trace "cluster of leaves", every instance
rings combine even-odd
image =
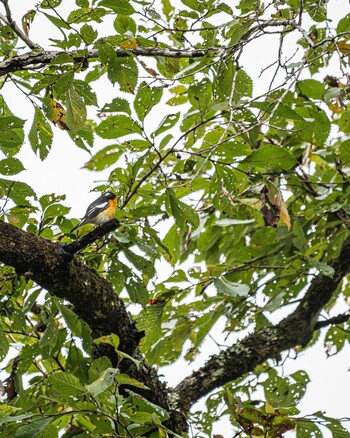
[[[63,129],[77,147],[89,151],[97,142],[98,150],[84,166],[93,172],[111,168],[110,179],[96,188],[99,192],[111,187],[122,199],[117,217],[123,225],[106,240],[82,252],[85,262],[105,275],[118,294],[126,295],[125,302],[132,305],[139,330],[146,330],[140,347],[149,363],[161,367],[175,362],[181,356],[193,362],[218,320],[224,317],[226,337],[252,326],[257,330],[270,325],[270,314],[298,299],[312,277],[319,272],[332,278],[334,271],[328,263],[337,256],[350,228],[350,148],[349,83],[344,72],[349,65],[349,36],[350,14],[342,18],[331,35],[324,2],[307,1],[286,1],[283,7],[242,0],[235,11],[225,2],[191,0],[150,2],[144,1],[76,0],[76,8],[65,11],[61,0],[44,0],[22,17],[23,34],[29,39],[37,21],[51,25],[62,37],[49,40],[59,52],[49,63],[3,75],[1,87],[12,81],[33,103],[33,121],[27,128],[29,144],[42,160],[49,154],[57,128]],[[1,272],[1,359],[6,358],[11,345],[22,345],[18,359],[8,363],[7,402],[0,404],[2,436],[56,436],[60,429],[95,435],[120,433],[136,437],[156,428],[155,436],[165,436],[167,413],[130,390],[128,398],[117,391],[121,383],[140,389],[144,385],[120,373],[104,358],[92,360],[90,331],[68,305],[36,288],[29,278],[18,279],[11,269],[4,266]],[[208,398],[208,413],[194,414],[194,423],[209,435],[221,403],[225,401],[233,426],[243,434],[275,437],[296,426],[298,435],[319,434],[315,421],[296,421],[297,404],[303,395],[309,378],[301,372],[283,379],[265,365],[264,395],[258,403],[251,402],[254,395],[244,379]],[[63,204],[64,196],[46,195],[38,198],[29,185],[11,178],[25,168],[17,156],[26,138],[25,124],[0,96],[0,149],[4,156],[0,163],[0,194],[4,201],[1,214],[10,223],[52,241],[63,234],[66,243],[76,238],[69,233],[76,221],[67,219],[69,208]],[[240,61],[246,47],[263,37],[269,28],[276,30],[283,49],[284,37],[293,32],[299,36],[298,46],[305,52],[284,64],[278,64],[287,79],[268,85],[260,97],[253,96],[253,81]],[[0,24],[2,62],[24,52],[20,37],[8,20]],[[341,351],[349,337],[349,324],[329,328],[324,339],[331,353]],[[118,97],[99,103],[97,88],[108,83],[118,89]],[[299,78],[304,70],[319,78],[336,57],[340,65],[340,74],[327,70],[325,80]],[[330,311],[338,301],[350,300],[346,283],[340,287],[324,311]],[[161,51],[153,60],[136,57],[137,49]],[[321,416],[331,430],[347,435],[338,422]],[[315,22],[310,29],[303,29],[299,17],[308,16]],[[165,279],[158,268],[165,260],[172,271]],[[173,50],[187,50],[188,55],[174,56]],[[201,56],[191,58],[190,53],[201,50]],[[113,27],[109,35],[104,34],[107,26]],[[29,386],[21,379],[30,375]]]

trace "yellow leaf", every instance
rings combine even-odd
[[[289,232],[291,228],[291,222],[289,214],[287,209],[283,201],[282,201],[283,203],[280,208],[280,211],[281,219],[286,225],[288,229]]]
[[[268,414],[276,414],[276,411],[275,410],[270,403],[266,400],[265,405],[265,409]]]
[[[287,225],[288,231],[289,231],[291,227],[291,223],[290,218],[288,211],[284,202],[280,191],[278,189],[278,191],[275,195],[275,200],[274,205],[278,207],[279,208],[281,220]]]
[[[50,121],[59,126],[62,130],[66,130],[68,129],[66,123],[66,111],[63,106],[52,97],[51,96],[50,102],[51,100],[52,109],[51,118],[50,116]]]
[[[338,49],[342,54],[346,55],[350,55],[350,39],[343,39],[345,40],[338,41],[338,42],[331,50],[333,51]]]
[[[345,111],[346,110],[346,106],[341,105],[339,101],[337,100],[334,102],[327,103],[330,110],[334,113],[341,113]]]
[[[22,28],[24,32],[27,37],[29,36],[29,33],[30,23],[24,19],[24,16],[22,19]]]
[[[137,47],[138,45],[138,43],[136,39],[135,38],[131,38],[126,40],[121,43],[120,44],[121,47],[128,49],[133,49]]]

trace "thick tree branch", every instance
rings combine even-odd
[[[72,57],[72,61],[81,62],[87,59],[94,59],[98,58],[98,49],[93,49],[91,50],[78,50],[63,52],[65,51],[34,51],[10,58],[0,63],[0,76],[13,72],[21,70],[29,66],[46,65],[58,58],[60,55],[65,54]],[[158,56],[170,58],[195,58],[218,53],[218,50],[209,49],[201,50],[180,50],[168,48],[150,48],[136,47],[136,48],[128,50],[128,52],[121,48],[116,48],[115,51],[118,57],[127,57],[131,54],[137,56],[157,57]]]
[[[115,52],[118,57],[136,56],[155,57],[178,58],[195,58],[207,56],[218,56],[224,53],[232,54],[251,37],[255,34],[264,35],[265,29],[269,27],[282,27],[281,32],[286,32],[286,28],[291,31],[296,29],[303,34],[306,34],[294,20],[281,20],[272,19],[264,21],[262,20],[255,25],[248,29],[239,42],[229,47],[217,47],[205,49],[179,49],[156,47],[143,47],[139,46],[127,51],[119,47],[115,47]],[[81,62],[87,59],[94,59],[98,58],[98,49],[93,49],[89,50],[57,51],[34,51],[10,58],[0,63],[0,76],[39,65],[42,66],[49,64],[63,54],[67,55],[72,57],[72,61]]]
[[[335,269],[333,279],[320,274],[312,281],[308,290],[295,311],[278,324],[272,327],[266,327],[248,336],[241,341],[210,358],[205,365],[181,382],[175,389],[179,402],[179,408],[184,412],[188,411],[195,402],[215,389],[253,370],[258,365],[269,359],[279,357],[280,353],[297,345],[306,346],[311,339],[317,324],[318,317],[324,306],[331,298],[343,277],[350,272],[350,237],[344,241],[339,257],[329,264]]]
[[[140,336],[122,301],[117,297],[109,283],[95,272],[80,263],[72,254],[88,245],[94,240],[119,227],[118,221],[112,220],[68,246],[62,246],[25,232],[8,224],[0,222],[0,261],[15,268],[18,274],[28,276],[51,293],[67,300],[73,304],[77,315],[86,321],[90,327],[94,338],[115,332],[120,338],[120,349],[128,354],[141,360],[142,366],[138,369],[129,361],[124,361],[120,364],[117,356],[113,350],[102,344],[98,346],[98,355],[107,355],[115,366],[119,366],[123,371],[145,383],[152,390],[146,395],[154,402],[170,410],[167,392],[164,386],[158,379],[156,372],[143,361],[138,349]],[[350,272],[350,237],[344,242],[339,258],[329,264],[335,269],[333,279],[320,274],[311,283],[307,292],[294,312],[275,326],[262,329],[216,355],[210,358],[204,366],[182,381],[174,390],[179,409],[185,413],[200,398],[226,383],[254,370],[255,366],[269,359],[278,357],[282,351],[292,348],[296,345],[307,345],[315,330],[325,325],[317,321],[319,314],[334,292],[345,275]],[[176,411],[172,411],[171,427],[177,432],[186,430],[186,424]],[[340,323],[338,317],[331,322]]]
[[[109,282],[92,270],[82,264],[69,253],[64,250],[60,244],[56,244],[21,230],[4,222],[0,222],[0,261],[15,268],[16,272],[20,275],[25,274],[51,293],[67,300],[73,304],[77,315],[86,321],[90,327],[94,338],[110,333],[116,333],[121,339],[120,349],[133,356],[139,340],[138,332],[133,321],[125,308],[123,303],[114,292]]]
[[[121,339],[118,349],[142,361],[138,369],[133,362],[125,360],[120,361],[114,350],[105,344],[99,344],[96,348],[96,354],[100,356],[107,355],[114,366],[134,377],[151,389],[144,394],[148,399],[170,411],[165,385],[159,381],[156,371],[148,366],[143,360],[138,348],[138,344],[142,335],[138,331],[135,324],[130,315],[126,310],[122,300],[116,295],[110,283],[93,270],[85,266],[62,246],[21,230],[11,225],[0,221],[0,261],[5,264],[14,267],[17,273],[32,278],[36,283],[55,295],[68,301],[73,304],[75,313],[87,323],[91,329],[93,338],[114,333]],[[182,417],[173,411],[169,426],[174,431],[180,433],[185,430],[187,426]],[[117,226],[117,222],[113,220],[89,234],[95,237],[110,227]],[[78,240],[85,242],[83,238]]]

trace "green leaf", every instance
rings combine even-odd
[[[136,365],[137,369],[139,369],[141,362],[142,361],[138,360],[131,356],[126,353],[116,349],[116,353],[117,353],[119,357],[127,359],[131,361]]]
[[[140,279],[136,280],[132,278],[131,278],[127,280],[126,284],[126,288],[130,298],[132,302],[140,304],[144,307],[145,307],[147,303],[149,298],[149,294],[147,289],[143,283]]]
[[[70,28],[68,24],[63,20],[53,15],[48,14],[44,12],[44,14],[49,21],[55,26],[59,29],[63,29],[70,30]],[[44,3],[46,2],[42,2],[41,5],[42,8]],[[51,0],[50,3],[51,5]],[[56,6],[51,6],[54,7]]]
[[[113,116],[110,116],[106,119],[100,123],[100,124],[96,129],[96,133],[101,137],[107,139],[114,139],[122,137],[126,135],[133,134],[141,134],[142,130],[138,124],[129,117],[124,115],[117,115]]]
[[[218,72],[218,75],[216,85],[218,88],[218,90],[223,98],[229,98],[231,94],[232,87],[234,83],[234,76],[236,71],[236,67],[232,61],[230,61]]]
[[[238,102],[243,96],[247,96],[251,97],[252,95],[253,88],[253,84],[252,80],[248,75],[243,69],[240,69],[235,76],[234,90],[233,97],[233,101]]]
[[[304,119],[304,122],[295,122],[295,127],[299,132],[300,139],[317,145],[322,145],[326,141],[328,137],[330,132],[331,126],[330,122],[325,112],[309,101],[308,104],[296,108],[295,111],[299,113]]]
[[[118,82],[121,90],[133,94],[137,84],[138,76],[138,70],[137,65],[134,59],[130,58],[118,58],[112,45],[105,42],[99,46],[98,51],[100,58],[102,63],[106,65],[108,69],[107,72],[109,80],[114,84]]]
[[[59,76],[55,82],[54,85],[55,92],[56,96],[63,96],[72,86],[74,78],[74,72],[72,71],[68,71],[68,72]]]
[[[119,34],[124,35],[126,34],[131,35],[129,34],[135,35],[137,31],[137,26],[135,22],[130,16],[118,14],[113,24],[115,29]]]
[[[19,159],[11,157],[1,160],[0,161],[0,174],[7,175],[12,175],[17,174],[21,172],[25,169],[23,165]]]
[[[266,400],[275,408],[282,407],[287,407],[295,405],[304,396],[306,389],[307,382],[290,383],[290,381],[286,378],[282,378],[276,375],[270,377],[265,381],[263,385],[264,387]]]
[[[94,343],[97,345],[99,345],[101,343],[103,343],[111,345],[116,349],[118,348],[120,341],[119,337],[115,334],[113,333],[109,335],[105,335],[96,339],[94,339]]]
[[[4,117],[0,117],[0,135],[1,141],[0,146],[2,150],[6,153],[6,148],[15,148],[21,146],[24,138],[24,134],[23,127],[25,121],[17,117],[13,116],[8,116]]]
[[[16,432],[14,436],[17,438],[26,438],[33,437],[33,438],[37,436],[42,432],[44,432],[47,426],[53,421],[54,421],[55,417],[47,417],[45,418],[33,419],[30,423],[20,427]]]
[[[180,112],[179,112],[175,114],[170,114],[166,115],[159,125],[157,129],[154,133],[153,136],[155,137],[173,127],[178,121],[180,117]]]
[[[87,105],[98,106],[97,96],[95,92],[93,92],[90,85],[84,81],[78,80],[74,80],[73,84],[76,91],[84,100],[86,106]]]
[[[134,102],[134,107],[140,121],[143,121],[145,117],[151,110],[160,100],[162,96],[163,89],[159,87],[150,87],[146,82],[142,82],[139,86]]]
[[[325,337],[325,347],[327,348],[328,345],[336,347],[335,348],[337,353],[343,349],[346,341],[344,334],[344,333],[339,327],[333,326],[328,329],[328,330]]]
[[[155,274],[156,272],[154,267],[152,263],[148,260],[136,254],[130,250],[125,248],[123,251],[128,260],[140,271],[144,274],[147,275],[148,278],[152,278]]]
[[[128,114],[129,115],[131,115],[131,111],[129,103],[126,99],[120,98],[118,97],[113,99],[111,103],[106,103],[102,109],[101,110],[102,113],[111,112],[124,112]]]
[[[59,331],[58,326],[54,318],[51,317],[46,325],[46,329],[44,333],[39,342],[39,345],[41,349],[43,349],[48,346],[50,347],[50,352],[54,348],[58,339]]]
[[[8,415],[4,417],[0,417],[0,425],[7,424],[5,423],[17,422],[25,420],[28,420],[37,415],[32,413],[27,413],[23,414],[15,415],[12,416]]]
[[[324,275],[328,277],[333,278],[335,272],[334,268],[327,264],[313,259],[309,259],[311,264]]]
[[[52,129],[46,118],[42,112],[38,107],[35,107],[35,113],[33,122],[30,130],[28,136],[31,146],[34,152],[39,154],[40,159],[43,160],[47,157],[52,145],[53,137]]]
[[[251,288],[248,285],[234,282],[232,282],[223,277],[214,280],[214,284],[218,292],[231,297],[247,297]]]
[[[3,360],[6,356],[9,350],[9,343],[6,334],[1,331],[0,332],[0,360]]]
[[[97,380],[103,372],[109,368],[112,368],[111,362],[106,356],[102,356],[93,361],[93,362],[89,368],[88,372],[89,376],[89,380],[92,382]]]
[[[181,0],[182,3],[190,8],[194,10],[203,13],[205,9],[205,5],[201,4],[202,3],[197,0]]]
[[[119,385],[127,385],[134,386],[138,388],[145,389],[149,389],[149,388],[134,378],[129,377],[127,374],[116,374],[116,376],[115,377]]]
[[[55,298],[55,302],[57,306],[61,312],[64,319],[68,327],[74,336],[81,336],[81,331],[82,329],[80,320],[77,314],[72,310],[68,307],[61,303],[56,299]]]
[[[111,9],[118,14],[127,15],[132,15],[135,11],[131,4],[127,1],[122,0],[118,0],[117,2],[114,0],[103,0],[98,4],[101,6],[106,7]]]
[[[298,420],[296,424],[296,426],[297,438],[304,438],[309,437],[320,438],[324,437],[318,426],[314,423],[312,421]]]
[[[52,391],[65,399],[69,399],[83,394],[86,392],[85,387],[82,385],[77,377],[67,372],[60,372],[53,373],[48,379],[48,383],[52,386]]]
[[[169,214],[173,215],[177,225],[182,229],[187,230],[187,223],[191,223],[196,229],[199,225],[199,216],[192,207],[177,199],[173,191],[167,188],[166,193],[166,208]]]
[[[27,184],[22,182],[9,180],[0,178],[0,188],[2,188],[4,193],[8,194],[9,197],[18,205],[28,205],[27,197],[36,197],[35,193],[31,187]]]
[[[80,33],[82,37],[87,45],[91,44],[94,42],[98,35],[98,32],[92,28],[93,27],[87,24],[85,24],[81,27],[80,32]]]
[[[298,250],[303,254],[307,251],[308,247],[308,243],[306,237],[302,228],[298,221],[294,221],[292,231],[295,236],[294,240],[293,238],[293,243]]]
[[[104,392],[111,386],[114,384],[114,380],[118,370],[113,368],[108,368],[107,370],[103,371],[99,378],[92,383],[88,385],[86,385],[86,389],[88,393],[90,393],[94,398],[103,392]]]
[[[66,114],[66,120],[68,128],[72,131],[75,132],[79,131],[84,125],[86,120],[87,115],[85,103],[81,97],[73,87],[70,87],[66,94],[67,107]]]
[[[85,162],[84,168],[91,170],[100,171],[113,165],[120,157],[124,153],[123,148],[118,149],[119,145],[112,145],[104,148],[100,150],[93,156],[90,159],[86,164]]]
[[[350,13],[349,13],[339,20],[336,31],[337,33],[338,34],[342,32],[347,32],[350,27]]]
[[[287,170],[291,168],[297,164],[297,160],[295,158],[287,149],[280,147],[272,145],[268,145],[260,148],[256,151],[251,154],[245,159],[241,162],[240,166],[244,168],[250,168],[252,167],[261,170]]]
[[[308,98],[320,100],[322,100],[325,92],[325,88],[323,84],[320,82],[316,80],[312,79],[304,79],[306,80],[299,81],[296,86],[300,93]]]

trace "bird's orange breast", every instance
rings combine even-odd
[[[115,212],[118,198],[117,197],[113,199],[108,201],[108,207],[105,213],[108,218],[111,219],[114,217]]]

